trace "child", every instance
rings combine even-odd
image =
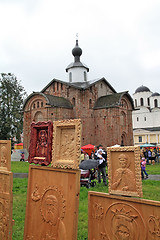
[[[148,177],[148,173],[146,171],[146,162],[145,158],[142,158],[141,164],[142,176],[145,174],[146,176],[147,179]]]

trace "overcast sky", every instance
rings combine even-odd
[[[85,63],[90,69],[88,76],[89,80],[105,77],[110,84],[119,92],[128,90],[131,95],[135,92],[136,88],[142,85],[149,87],[152,92],[156,91],[160,93],[160,0],[90,0],[83,0],[79,1],[73,0],[0,0],[0,72],[10,72],[15,74],[29,95],[33,91],[40,91],[54,78],[66,81],[68,76],[65,70],[68,65],[73,61],[72,50],[75,45],[76,37],[76,33],[78,33],[79,46],[82,48],[83,53],[81,57],[81,62]]]

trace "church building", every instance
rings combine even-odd
[[[23,109],[24,113],[24,127],[23,131],[24,137],[24,148],[29,149],[30,133],[30,126],[32,122],[53,120],[72,119],[81,119],[82,123],[82,146],[90,143],[94,145],[102,144],[105,147],[117,144],[124,145],[133,145],[132,115],[132,111],[134,107],[132,99],[127,90],[126,91],[118,93],[104,77],[92,80],[88,80],[88,76],[89,68],[79,60],[83,50],[78,46],[78,40],[76,40],[76,44],[72,51],[74,62],[68,65],[65,72],[68,74],[68,81],[63,81],[58,79],[54,79],[47,84],[40,92],[34,92],[28,96],[24,103]]]

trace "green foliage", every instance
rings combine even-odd
[[[160,164],[158,163],[157,163],[153,165],[146,165],[146,170],[149,175],[155,175],[160,174]]]
[[[16,137],[17,141],[20,142],[20,135],[22,131],[23,125],[23,115],[22,110],[24,97],[26,96],[26,93],[24,89],[20,84],[20,83],[14,75],[10,73],[6,74],[7,73],[1,73],[0,76],[0,123],[1,121],[0,128],[0,139],[3,140],[14,139],[12,138]]]

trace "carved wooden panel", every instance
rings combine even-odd
[[[160,240],[160,202],[148,200],[140,199],[118,196],[111,195],[104,193],[93,192],[89,192],[89,197],[88,202],[89,206],[88,213],[88,239],[91,240],[153,240]]]
[[[12,214],[13,196],[12,192],[13,182],[13,176],[11,172],[7,171],[0,170],[0,240],[11,240],[12,238]]]
[[[78,212],[79,199],[80,183],[80,170],[74,170],[56,169],[47,167],[33,166],[30,165],[29,170],[29,175],[27,195],[27,201],[25,223],[24,240],[28,240],[30,239],[35,240],[39,239],[44,240],[60,240],[77,239]]]
[[[131,196],[142,197],[143,193],[142,192],[142,181],[141,177],[140,156],[140,150],[139,146],[135,147],[130,146],[132,147],[111,147],[107,148],[108,172],[109,189],[109,193],[119,195]]]
[[[34,121],[31,125],[30,145],[29,149],[29,153],[28,162],[42,165],[49,165],[51,161],[52,147],[52,139],[53,127],[53,123],[50,121],[46,122],[40,122],[34,123]]]
[[[79,162],[81,151],[81,121],[82,120],[78,119],[71,120],[73,119],[69,120],[55,121],[53,123],[53,137],[52,158],[52,165],[53,167],[66,168],[70,168],[75,169],[79,168]]]
[[[0,140],[0,169],[9,171],[11,170],[11,141],[9,140]]]

